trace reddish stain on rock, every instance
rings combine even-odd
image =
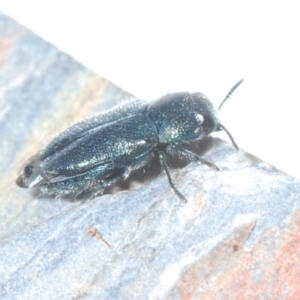
[[[240,300],[249,299],[300,299],[300,221],[299,217],[283,229],[275,228],[265,233],[261,238],[249,251],[244,248],[244,243],[249,235],[249,228],[245,228],[239,232],[236,232],[233,238],[211,253],[209,257],[204,257],[200,259],[195,263],[184,273],[178,286],[178,291],[183,299],[236,299]]]
[[[8,58],[9,55],[12,49],[12,44],[10,40],[11,39],[5,38],[0,38],[0,54],[1,52],[0,59],[0,68],[3,65]]]

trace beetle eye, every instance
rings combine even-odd
[[[196,114],[195,116],[198,123],[201,124],[204,122],[204,118],[203,115],[199,114]]]
[[[206,134],[209,134],[215,131],[216,127],[216,123],[215,119],[210,116],[206,115],[204,118],[204,122],[202,124],[203,129]]]

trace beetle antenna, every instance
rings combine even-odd
[[[240,85],[243,81],[243,79],[242,79],[234,85],[228,93],[225,98],[221,103],[218,109],[218,111],[220,110],[223,105],[226,101],[232,94]],[[228,133],[225,128],[224,129],[227,133],[228,135]]]
[[[239,148],[236,143],[229,131],[223,126],[225,125],[219,124],[220,129],[221,128],[226,132],[235,148],[238,150],[239,150]]]

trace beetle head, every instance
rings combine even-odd
[[[207,135],[211,134],[213,132],[221,130],[219,124],[220,126],[220,122],[219,120],[215,109],[210,100],[203,94],[199,92],[194,93],[190,94],[192,104],[192,108],[194,112],[199,115],[199,120],[201,117],[201,126],[204,134]]]

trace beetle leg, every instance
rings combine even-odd
[[[91,196],[86,200],[91,200],[96,198],[102,196],[104,192],[104,189],[100,189],[102,190],[99,190],[91,194]]]
[[[177,196],[185,203],[187,203],[187,201],[185,197],[180,193],[173,182],[169,169],[169,167],[166,161],[165,154],[164,152],[160,151],[159,152],[159,156],[160,162],[164,170],[165,171],[168,178],[169,183],[172,189]]]
[[[184,155],[191,159],[192,160],[201,164],[204,164],[213,169],[217,171],[220,169],[216,166],[216,165],[212,163],[207,161],[191,151],[188,150],[177,145],[172,145],[173,149],[180,152]]]
[[[101,196],[104,194],[105,188],[112,186],[112,185],[121,180],[125,173],[125,169],[123,168],[114,167],[116,168],[112,169],[106,170],[105,174],[101,174],[101,176],[98,176],[97,179],[97,184],[95,184],[95,188],[96,186],[98,190],[92,193],[91,199]]]

